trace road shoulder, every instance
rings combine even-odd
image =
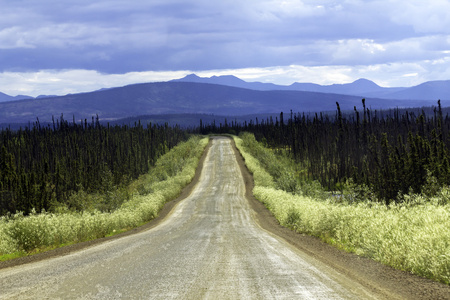
[[[333,268],[338,272],[354,280],[375,293],[383,295],[387,299],[450,299],[450,286],[440,283],[389,267],[373,260],[340,250],[330,245],[325,243],[318,238],[298,233],[282,226],[265,206],[253,196],[252,192],[254,185],[253,178],[246,166],[243,158],[237,148],[233,139],[232,143],[236,156],[246,187],[246,197],[255,213],[257,222],[265,230],[282,238],[287,242],[303,252]]]

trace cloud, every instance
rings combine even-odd
[[[434,79],[443,77],[436,70],[448,75],[450,47],[450,2],[442,0],[419,1],[379,0],[236,0],[219,1],[199,0],[163,0],[141,1],[113,0],[68,0],[64,1],[0,0],[3,15],[0,19],[0,72],[6,73],[35,74],[55,73],[64,76],[70,70],[89,70],[100,75],[92,77],[100,80],[109,74],[142,74],[149,71],[165,74],[172,70],[210,71],[215,70],[272,70],[278,78],[287,78],[279,69],[293,75],[297,74],[288,66],[305,66],[304,71],[318,80],[323,76],[322,70],[326,69],[333,74],[324,77],[340,81],[353,78],[363,70],[370,70],[374,66],[387,66],[381,69],[395,73],[386,73],[384,82],[393,83],[397,70],[388,66],[405,66],[405,74],[418,73],[421,78]],[[316,70],[320,76],[314,76],[309,70]],[[426,62],[442,62],[435,65]]]
[[[28,40],[26,36],[22,33],[20,28],[16,26],[12,26],[14,27],[11,27],[0,30],[0,49],[5,49],[28,48],[34,48],[36,47],[27,41]]]
[[[104,88],[117,87],[137,83],[166,81],[183,77],[193,72],[202,77],[207,77],[225,75],[234,75],[246,81],[270,82],[282,85],[289,85],[295,82],[311,82],[325,85],[337,83],[349,83],[361,78],[367,78],[384,87],[412,86],[431,80],[447,80],[450,76],[450,57],[432,60],[425,60],[417,62],[399,62],[384,64],[362,65],[337,65],[315,66],[289,65],[283,66],[228,69],[190,70],[130,72],[122,74],[108,74],[90,70],[49,70],[34,72],[6,72],[0,73],[1,91],[10,95],[24,94],[32,96],[37,96],[42,94],[51,95],[64,95],[70,93],[88,92]]]
[[[413,0],[408,1],[389,1],[389,4],[394,8],[388,10],[393,21],[398,24],[408,25],[412,26],[417,33],[445,33],[450,34],[450,16],[448,13],[450,10],[450,2],[443,0],[433,0],[429,1]]]
[[[66,53],[68,57],[96,52],[100,52],[111,58],[111,63],[120,65],[123,72],[136,70],[134,59],[138,56],[146,60],[146,54],[156,58],[151,67],[158,69],[194,69],[198,65],[210,64],[210,68],[240,67],[282,65],[289,63],[305,63],[322,60],[325,49],[321,48],[323,44],[338,44],[340,40],[363,40],[376,38],[381,30],[384,36],[396,30],[383,30],[388,22],[381,13],[369,14],[362,2],[350,3],[345,1],[338,5],[331,1],[223,1],[219,2],[203,1],[157,1],[133,3],[126,1],[101,1],[91,2],[67,1],[58,5],[49,5],[44,2],[24,1],[31,11],[21,11],[29,16],[33,23],[15,27],[14,36],[18,39],[10,41],[8,48],[15,47],[31,46],[37,50],[26,54],[31,57],[35,56],[41,63],[41,69],[49,68],[52,64],[48,62],[54,54],[59,55]],[[110,73],[114,68],[108,68],[99,62],[98,70]],[[87,64],[96,65],[93,59],[77,59]],[[306,49],[305,60],[298,53],[298,49]],[[69,61],[60,68],[73,68]],[[52,54],[47,57],[39,53],[44,51]],[[10,12],[15,4],[8,4]],[[377,20],[384,21],[375,26]]]
[[[159,81],[166,81],[175,78],[179,78],[188,75],[189,71],[160,72],[132,72],[124,74],[105,74],[90,70],[48,70],[36,72],[8,72],[0,73],[0,82],[5,83],[2,92],[11,95],[23,94],[35,97],[42,94],[49,95],[63,95],[71,93],[88,92],[104,88],[123,86],[129,84]]]

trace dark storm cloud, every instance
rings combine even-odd
[[[404,71],[409,74],[438,62],[448,67],[450,52],[450,2],[443,0],[424,1],[416,0],[403,1],[399,0],[302,0],[227,0],[221,1],[199,0],[156,0],[144,1],[110,0],[97,1],[87,0],[28,0],[18,1],[0,0],[0,72],[36,72],[40,70],[57,70],[80,69],[112,74],[143,71],[194,70],[209,70],[276,67],[295,65],[309,67],[344,66],[348,68],[371,68],[375,65],[402,65],[415,66],[409,71]]]
[[[413,38],[418,28],[425,27],[420,24],[401,22],[401,15],[395,19],[389,12],[398,10],[400,6],[393,1],[226,1],[219,2],[201,1],[42,1],[8,1],[3,12],[6,16],[0,23],[0,54],[9,59],[0,66],[4,69],[91,68],[106,72],[122,72],[142,70],[148,68],[157,70],[170,69],[179,69],[257,67],[292,64],[319,64],[362,63],[361,57],[352,55],[352,40],[367,40],[371,43],[386,43]],[[347,57],[334,56],[332,51],[350,44]],[[386,56],[370,52],[373,61],[378,62],[389,60]]]

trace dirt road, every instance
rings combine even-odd
[[[134,234],[114,239],[67,254],[0,270],[0,299],[205,299],[385,299],[406,298],[410,297],[401,291],[397,293],[387,284],[383,286],[383,280],[389,282],[388,277],[377,281],[369,281],[355,271],[339,266],[346,259],[336,258],[337,262],[330,265],[324,262],[323,253],[313,253],[313,244],[321,241],[297,235],[296,241],[291,240],[294,234],[281,238],[283,229],[267,230],[271,225],[266,219],[271,217],[260,205],[245,198],[248,175],[243,175],[230,140],[226,138],[215,138],[202,165],[200,178],[188,197],[178,203],[157,226]],[[413,291],[415,298],[428,298],[437,285],[444,292],[438,297],[445,297],[445,286],[426,281],[429,285],[422,296]],[[374,277],[392,276],[381,267],[381,273]],[[324,252],[339,253],[325,247]],[[333,254],[325,256],[334,261]],[[367,273],[380,272],[372,269]]]

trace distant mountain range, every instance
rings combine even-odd
[[[277,114],[281,112],[303,112],[336,111],[336,101],[338,101],[342,110],[362,109],[361,98],[366,97],[366,105],[372,109],[381,109],[429,106],[436,105],[438,99],[442,99],[442,106],[450,106],[450,97],[445,97],[450,89],[450,82],[428,82],[412,88],[383,88],[368,80],[361,79],[349,84],[323,86],[312,84],[304,84],[296,83],[290,86],[283,86],[265,83],[249,83],[233,76],[223,76],[206,78],[190,75],[184,78],[168,82],[149,83],[137,84],[85,93],[48,97],[28,98],[0,103],[0,124],[35,122],[37,117],[42,122],[50,122],[53,116],[58,119],[62,113],[66,119],[80,121],[98,115],[102,121],[112,121],[120,119],[145,115],[180,114],[201,114],[223,116],[237,116],[261,114]]]
[[[12,96],[5,94],[1,92],[0,93],[0,102],[13,101],[27,99],[34,99],[33,97],[22,95]]]
[[[26,96],[28,95],[23,95],[11,96],[4,93],[0,92],[0,102],[15,101],[19,100],[32,99],[37,99],[53,97],[58,97],[55,95],[40,95],[36,97]]]
[[[406,100],[450,100],[450,80],[442,81],[429,81],[413,87],[397,87],[389,88],[381,87],[372,81],[365,79],[359,79],[351,83],[345,84],[322,85],[311,83],[294,83],[288,86],[278,85],[271,83],[251,82],[247,82],[231,75],[206,77],[199,77],[193,73],[183,78],[172,81],[218,84],[262,91],[277,90],[304,91],[314,92],[340,94],[357,96],[367,98],[395,99]]]

